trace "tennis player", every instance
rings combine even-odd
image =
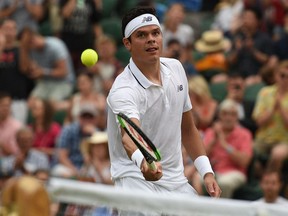
[[[221,192],[206,154],[201,139],[193,121],[192,112],[192,107],[188,92],[187,80],[184,69],[179,61],[175,59],[160,57],[162,50],[162,34],[159,22],[155,16],[155,10],[151,8],[134,8],[123,17],[122,22],[123,43],[131,54],[130,62],[121,74],[116,78],[107,98],[108,108],[108,126],[109,148],[111,163],[111,174],[116,186],[133,190],[137,189],[160,193],[173,192],[197,195],[197,193],[184,176],[181,146],[182,142],[193,161],[196,167],[203,178],[208,193],[214,197],[219,197]],[[158,148],[162,158],[160,162],[156,162],[157,170],[149,169],[141,152],[120,126],[116,115],[120,112],[126,114],[134,123],[140,127]]]

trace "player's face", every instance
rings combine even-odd
[[[138,29],[131,35],[131,43],[128,39],[124,39],[124,44],[126,47],[131,53],[133,60],[136,64],[151,63],[158,61],[159,61],[159,58],[162,51],[162,34],[160,28],[156,25],[148,25],[150,26],[145,26]]]

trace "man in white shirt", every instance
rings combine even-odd
[[[152,192],[174,192],[187,193],[195,196],[196,192],[188,182],[184,174],[181,146],[182,143],[203,178],[208,192],[212,197],[220,197],[221,191],[216,181],[209,161],[205,153],[202,141],[193,121],[192,106],[188,93],[187,80],[184,69],[178,60],[167,58],[160,58],[162,50],[162,34],[160,25],[157,19],[153,8],[135,8],[127,13],[122,20],[123,43],[131,54],[130,62],[123,71],[116,79],[107,98],[108,107],[108,126],[109,148],[111,163],[111,174],[116,186],[118,186],[132,190],[139,189]],[[160,151],[162,158],[161,162],[156,162],[156,170],[149,169],[142,154],[124,131],[120,129],[116,116],[120,112],[126,114],[136,125],[140,126]]]
[[[261,179],[260,186],[263,192],[263,197],[256,201],[255,203],[259,203],[276,204],[282,205],[288,207],[288,200],[284,198],[279,195],[283,185],[280,173],[274,170],[269,170],[265,172],[264,172]]]

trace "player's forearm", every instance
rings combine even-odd
[[[137,150],[137,147],[136,146],[128,135],[127,133],[124,133],[122,137],[122,142],[125,150],[129,158],[131,159],[132,154]]]
[[[189,112],[184,113],[182,119],[182,124],[181,128],[182,132],[182,142],[188,154],[191,158],[193,160],[195,160],[198,156],[202,155],[206,155],[205,149],[201,138],[199,132],[196,127],[193,123],[193,116],[191,111],[187,111]]]

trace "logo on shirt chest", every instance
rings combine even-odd
[[[183,91],[183,85],[181,84],[179,85],[177,85],[177,92]]]

